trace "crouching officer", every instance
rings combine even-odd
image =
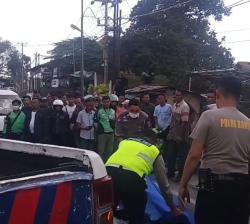
[[[163,158],[160,153],[157,147],[142,139],[134,138],[130,138],[121,142],[118,149],[109,159],[106,164],[108,173],[113,179],[116,204],[115,208],[119,202],[122,201],[124,205],[125,211],[128,216],[130,224],[144,224],[144,217],[147,198],[145,190],[146,188],[146,183],[144,178],[154,172],[161,191],[168,205],[171,209],[174,215],[179,215],[181,214],[180,210],[176,208],[173,202],[173,199],[168,180],[166,176],[166,170]]]

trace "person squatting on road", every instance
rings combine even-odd
[[[115,199],[115,209],[121,200],[125,206],[125,211],[128,216],[130,224],[144,224],[145,209],[147,200],[146,191],[146,182],[144,178],[154,172],[155,176],[166,202],[171,209],[174,215],[180,215],[181,211],[174,205],[172,194],[170,190],[170,186],[166,174],[167,173],[163,158],[160,153],[160,152],[156,146],[141,138],[130,138],[122,141],[120,144],[117,151],[110,157],[106,164],[108,174],[112,177],[114,185]]]

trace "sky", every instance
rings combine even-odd
[[[48,56],[48,51],[53,48],[53,43],[66,39],[80,36],[79,32],[71,29],[69,24],[74,24],[80,27],[80,0],[1,0],[0,27],[0,37],[11,41],[20,51],[21,47],[20,43],[24,42],[24,53],[29,56],[34,60],[34,54],[37,52],[44,56]],[[231,15],[224,18],[222,22],[216,22],[211,19],[211,26],[218,34],[218,38],[226,37],[225,46],[230,49],[237,61],[250,61],[250,13],[250,3],[245,5],[233,8]],[[84,36],[95,36],[100,37],[103,33],[103,27],[96,27],[97,22],[90,10],[87,10],[85,15],[87,16],[84,20]],[[103,17],[104,9],[99,2],[91,5],[91,0],[84,0],[84,8],[91,6],[96,17]],[[121,7],[123,11],[123,16],[127,18],[131,10],[138,0],[123,0]],[[224,0],[225,5],[231,5],[239,0]],[[110,8],[110,16],[112,16],[112,12]]]

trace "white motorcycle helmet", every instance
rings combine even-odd
[[[54,100],[53,105],[54,106],[62,106],[63,108],[64,105],[62,100],[56,99],[58,100]]]

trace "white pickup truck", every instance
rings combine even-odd
[[[107,172],[102,160],[96,153],[89,151],[77,149],[39,144],[34,144],[23,142],[0,139],[0,223],[3,224],[93,224],[109,224],[113,223],[113,216],[112,212],[113,200],[113,191],[111,178],[107,176]]]

